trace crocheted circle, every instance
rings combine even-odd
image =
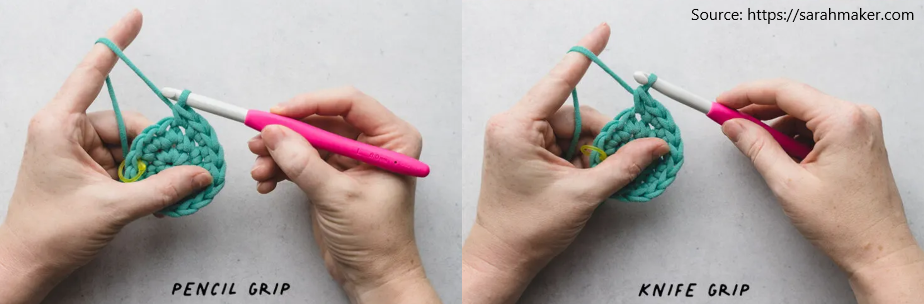
[[[202,167],[209,171],[213,179],[212,184],[195,194],[185,198],[181,201],[158,212],[173,218],[192,214],[209,204],[224,186],[226,166],[222,147],[219,143],[214,130],[202,116],[192,110],[185,102],[189,92],[185,90],[174,108],[174,117],[168,117],[145,129],[133,141],[125,162],[123,175],[131,177],[139,173],[138,160],[145,162],[147,167],[138,180],[142,180],[171,167],[185,165],[194,165]]]
[[[593,145],[596,149],[590,149],[589,159],[591,168],[597,166],[607,155],[611,155],[632,140],[648,137],[662,138],[670,146],[670,151],[644,169],[634,180],[610,197],[628,202],[646,202],[662,194],[667,187],[674,181],[683,163],[683,145],[679,130],[669,111],[649,94],[648,89],[657,81],[657,75],[651,74],[646,84],[633,89],[607,66],[592,51],[580,46],[574,46],[568,52],[578,52],[589,58],[621,85],[625,90],[633,95],[634,106],[623,111],[605,126],[594,140]],[[564,157],[570,160],[574,154],[580,137],[581,123],[580,106],[576,88],[572,92],[575,126],[570,147]],[[602,156],[600,150],[604,152]]]
[[[635,89],[634,98],[635,106],[621,112],[616,118],[605,125],[601,132],[594,140],[594,146],[601,148],[607,155],[611,155],[631,141],[639,138],[654,137],[660,138],[667,142],[670,148],[670,152],[654,162],[642,171],[633,181],[611,196],[611,198],[629,202],[646,202],[660,195],[674,180],[683,163],[683,145],[679,129],[674,122],[668,110],[650,96],[648,92],[648,85]],[[593,151],[590,156],[590,164],[593,168],[601,162],[599,152]]]

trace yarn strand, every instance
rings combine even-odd
[[[620,148],[635,139],[649,137],[661,138],[667,142],[671,152],[656,160],[639,174],[634,180],[611,196],[612,198],[628,202],[646,202],[662,194],[675,179],[683,163],[683,145],[679,129],[676,125],[669,111],[648,92],[651,86],[657,79],[657,75],[651,74],[647,83],[635,89],[617,75],[591,51],[581,46],[575,46],[568,52],[577,52],[586,56],[613,78],[628,92],[633,95],[634,106],[624,110],[611,121],[606,124],[594,141],[589,157],[591,167],[595,167],[608,155],[612,155]],[[575,129],[570,146],[565,155],[568,160],[572,159],[577,148],[581,127],[580,107],[576,87],[572,92],[574,109]],[[606,155],[601,155],[598,151],[604,151]]]

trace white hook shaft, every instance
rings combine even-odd
[[[193,93],[190,93],[187,99],[187,104],[191,107],[230,119],[244,123],[247,116],[248,110],[246,109],[204,96]],[[173,100],[177,100],[183,91],[175,88],[165,87],[160,89],[165,97]]]
[[[697,110],[705,114],[710,111],[713,102],[692,93],[672,84],[669,82],[659,77],[651,87],[661,93],[681,103]],[[639,83],[643,85],[648,83],[648,78],[649,74],[644,72],[634,72],[634,79]]]

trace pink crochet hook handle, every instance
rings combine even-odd
[[[719,103],[710,101],[689,92],[662,79],[658,78],[650,87],[679,102],[703,113],[708,117],[720,125],[731,119],[739,118],[746,119],[753,122],[768,131],[771,135],[789,155],[800,160],[805,159],[812,149],[808,146],[803,144],[771,127],[763,122],[753,117],[730,108]],[[643,72],[636,72],[634,75],[635,80],[641,84],[647,84],[648,80],[648,74]]]
[[[266,112],[255,110],[248,110],[244,123],[248,126],[259,131],[269,125],[280,125],[285,126],[302,135],[316,148],[326,150],[336,154],[343,155],[366,163],[395,173],[420,177],[426,177],[430,172],[429,166],[418,160],[403,154],[346,138],[323,130],[303,122],[290,118]]]
[[[771,135],[790,156],[799,159],[805,159],[807,155],[811,152],[810,148],[753,117],[723,105],[717,102],[713,102],[709,111],[705,114],[712,120],[721,125],[728,120],[738,118],[748,119],[768,131]]]
[[[400,174],[421,177],[425,177],[431,172],[428,165],[412,157],[403,154],[350,139],[326,131],[301,121],[286,117],[262,111],[245,109],[204,96],[190,93],[187,98],[187,104],[191,107],[241,122],[256,130],[261,131],[268,125],[280,125],[285,126],[298,133],[310,142],[313,147],[352,158],[385,170]],[[165,97],[172,99],[177,99],[183,91],[173,88],[162,88],[161,90]]]

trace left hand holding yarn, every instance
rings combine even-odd
[[[211,182],[212,178],[204,168],[193,166],[179,166],[164,171],[147,179],[133,183],[117,182],[117,169],[122,160],[118,130],[112,111],[85,113],[99,93],[107,75],[118,59],[105,45],[96,44],[49,104],[33,117],[30,124],[21,166],[6,218],[0,229],[0,299],[14,303],[37,303],[62,279],[94,258],[127,223],[163,209]],[[106,37],[124,48],[135,38],[141,28],[142,18],[140,12],[133,10],[108,31]],[[126,111],[125,116],[129,137],[134,137],[151,123],[139,114]]]
[[[463,250],[462,282],[464,303],[513,303],[539,270],[568,246],[583,228],[596,207],[614,193],[631,182],[651,162],[669,152],[667,142],[657,138],[644,138],[631,141],[595,167],[590,168],[588,158],[580,156],[567,160],[561,156],[568,147],[574,132],[574,107],[561,108],[592,62],[580,53],[569,53],[548,75],[535,86],[512,109],[491,118],[486,129],[482,181],[477,217]],[[588,144],[611,119],[588,107],[581,107],[584,122],[578,144]],[[605,48],[610,32],[609,27],[603,23],[577,44],[597,54]]]

